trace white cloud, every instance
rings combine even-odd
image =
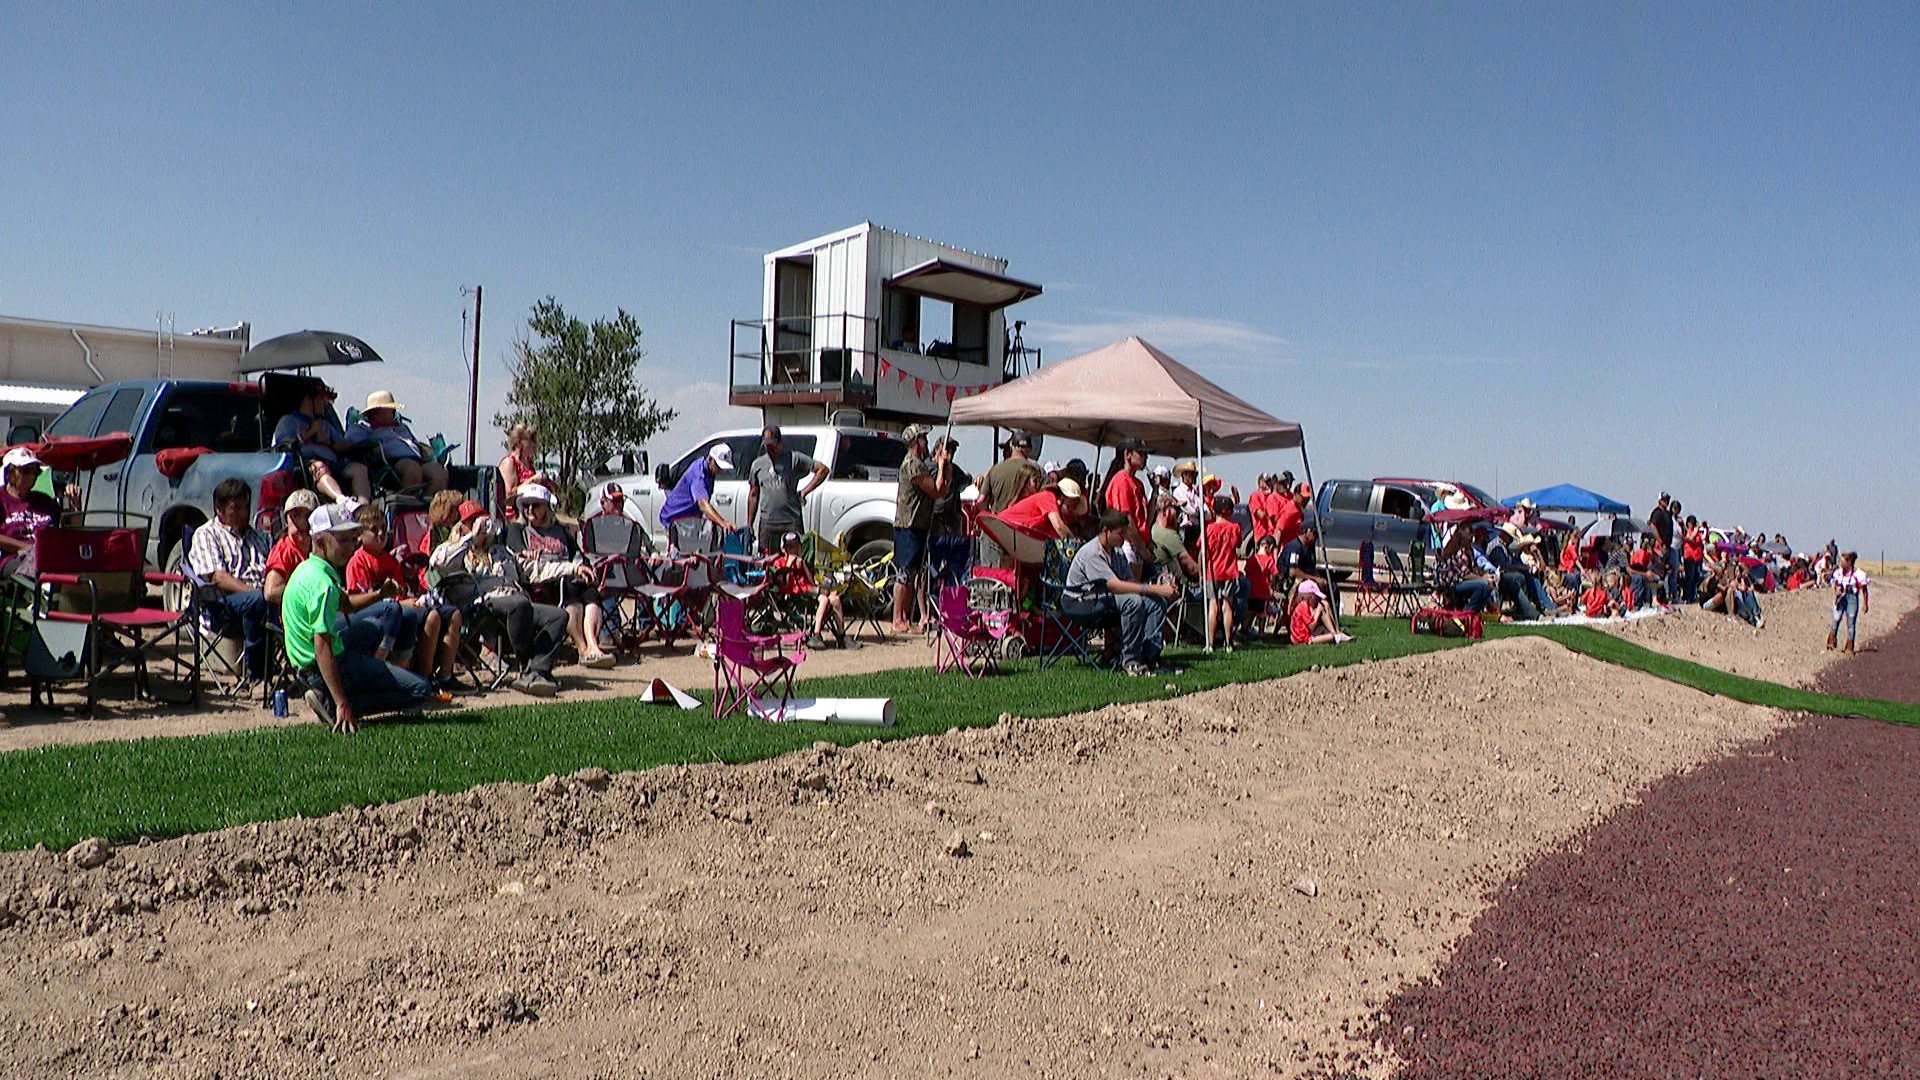
[[[1243,356],[1258,354],[1267,357],[1290,344],[1285,338],[1237,320],[1191,316],[1154,314],[1109,310],[1102,310],[1096,320],[1076,322],[1029,322],[1027,332],[1035,342],[1078,352],[1096,348],[1130,336],[1138,336],[1175,355],[1184,350]]]

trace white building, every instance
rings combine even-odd
[[[232,328],[179,334],[159,329],[140,330],[0,316],[0,432],[8,433],[7,444],[36,440],[44,426],[90,389],[109,382],[147,378],[229,381],[238,379],[237,362],[249,345],[250,327],[246,322]]]
[[[864,223],[765,255],[762,318],[733,321],[729,365],[730,405],[761,408],[770,423],[824,423],[837,412],[858,411],[870,426],[890,428],[945,419],[951,400],[979,392],[1031,371],[1039,362],[1038,352],[1020,346],[1017,321],[1009,335],[1006,308],[1041,294],[1042,287],[1007,276],[1007,261]]]

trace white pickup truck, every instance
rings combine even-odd
[[[806,500],[803,511],[805,528],[839,544],[858,560],[873,559],[891,550],[899,470],[906,448],[897,435],[863,428],[816,426],[783,426],[784,445],[828,467],[828,479]],[[661,505],[687,469],[717,443],[727,443],[734,468],[714,483],[714,509],[740,526],[747,526],[747,470],[762,452],[759,428],[720,432],[703,439],[674,460],[657,466],[651,474],[602,477],[590,490],[587,505],[591,513],[607,483],[618,482],[626,494],[626,516],[645,525],[658,547],[665,548],[665,531],[659,519]]]

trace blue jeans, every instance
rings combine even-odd
[[[1493,586],[1483,578],[1472,578],[1454,584],[1449,591],[1449,602],[1457,608],[1476,613],[1483,612],[1493,600]]]
[[[1742,591],[1733,594],[1733,603],[1735,614],[1750,624],[1757,626],[1762,617],[1760,605],[1756,593],[1749,591]]]
[[[347,692],[349,706],[356,716],[407,709],[423,703],[433,695],[433,688],[427,680],[413,673],[376,659],[367,653],[349,648],[335,659],[340,679]],[[310,688],[327,693],[324,682],[317,668],[308,668],[301,672],[302,681]]]
[[[1670,602],[1681,596],[1681,588],[1683,576],[1682,548],[1677,541],[1668,547],[1667,555],[1668,563],[1666,576],[1667,596]]]
[[[1113,594],[1111,598],[1117,610],[1121,633],[1121,657],[1123,661],[1151,665],[1158,662],[1163,648],[1162,629],[1166,604],[1157,598],[1136,594]]]
[[[362,653],[371,657],[383,642],[388,643],[391,651],[402,652],[415,644],[425,620],[425,611],[420,608],[401,605],[394,600],[382,600],[350,616],[344,642],[348,651]]]
[[[1515,613],[1521,621],[1531,621],[1540,618],[1540,612],[1531,595],[1530,578],[1525,574],[1515,571],[1505,571],[1500,574],[1499,592],[1503,600],[1511,601],[1515,606]]]
[[[1557,617],[1559,613],[1544,582],[1539,578],[1529,575],[1527,579],[1527,589],[1529,597],[1545,618]]]
[[[1631,578],[1631,591],[1636,609],[1641,609],[1652,605],[1654,598],[1654,592],[1651,580],[1637,575]]]
[[[1703,565],[1701,560],[1683,560],[1683,567],[1681,597],[1686,603],[1699,603],[1699,588],[1703,578]]]
[[[1841,622],[1845,621],[1847,630],[1846,641],[1850,646],[1856,641],[1857,624],[1861,606],[1861,599],[1859,593],[1850,593],[1837,599],[1833,613],[1833,632],[1837,635]]]
[[[220,604],[212,609],[212,623],[217,628],[228,626],[237,621],[241,631],[243,646],[243,662],[247,673],[258,678],[264,671],[266,628],[270,608],[259,589],[225,594],[220,598]]]

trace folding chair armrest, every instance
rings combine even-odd
[[[175,573],[160,573],[150,572],[145,574],[145,581],[150,584],[185,584],[187,580],[183,575]]]
[[[82,575],[74,574],[47,572],[42,572],[37,575],[37,583],[65,586],[76,586],[82,583]]]

